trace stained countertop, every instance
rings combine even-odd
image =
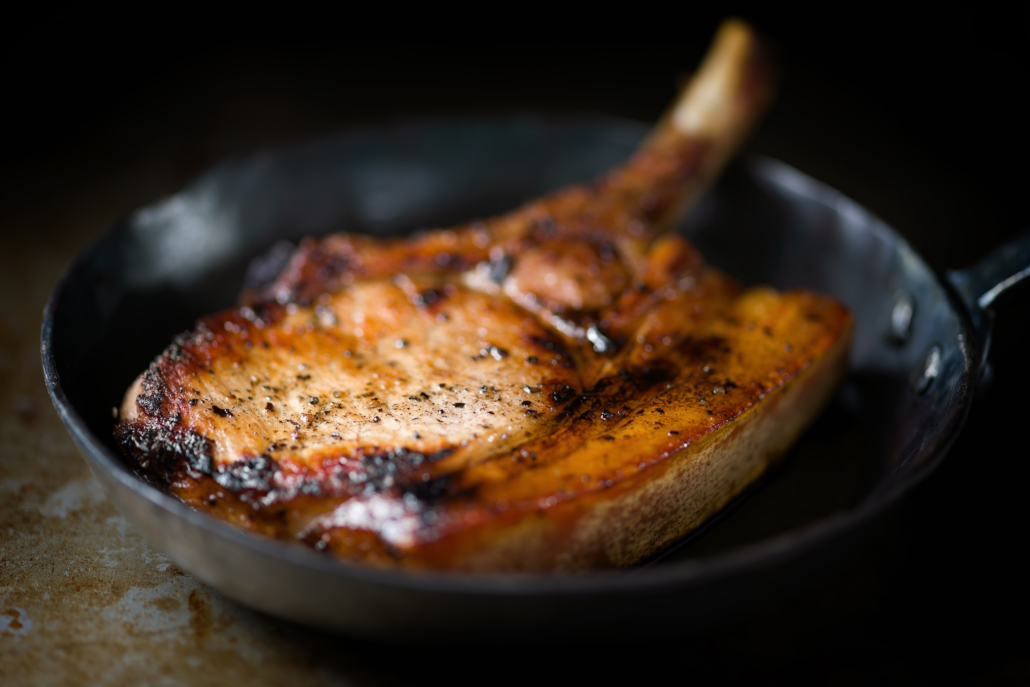
[[[1028,524],[1024,494],[1030,475],[1025,439],[1014,440],[1026,412],[1030,373],[1024,346],[1030,334],[1030,304],[1025,297],[1000,308],[992,358],[995,380],[975,404],[968,425],[941,468],[905,498],[860,552],[818,582],[741,622],[687,637],[655,637],[636,627],[607,643],[491,644],[487,627],[481,646],[449,646],[446,638],[400,647],[316,631],[260,614],[223,597],[186,574],[135,532],[106,499],[53,410],[43,382],[39,353],[40,314],[50,290],[69,261],[118,216],[173,192],[213,163],[228,157],[365,123],[386,113],[395,120],[426,115],[362,81],[348,82],[359,96],[331,95],[325,59],[343,59],[322,53],[277,62],[266,56],[235,54],[175,69],[154,88],[135,91],[84,128],[43,150],[0,165],[0,294],[5,296],[0,313],[0,684],[411,684],[436,675],[455,681],[523,682],[548,678],[587,680],[648,678],[675,668],[683,675],[733,683],[778,682],[831,684],[971,682],[1024,684],[1030,680],[1029,630],[1009,626],[1030,609],[1021,534]],[[752,148],[785,160],[851,195],[895,226],[938,269],[966,265],[1017,229],[973,181],[948,173],[870,104],[801,74],[791,80]],[[495,97],[491,108],[522,110],[554,105],[562,69],[588,69],[586,87],[615,89],[604,98],[560,101],[560,107],[650,118],[671,91],[647,91],[667,76],[644,83],[612,77],[614,60],[587,67],[567,56],[567,62],[508,83],[508,101]],[[434,108],[478,79],[450,75]],[[514,76],[519,70],[487,54],[485,62]],[[643,70],[662,55],[618,63]],[[470,98],[448,104],[460,112],[476,103]],[[429,56],[426,71],[447,61]],[[303,88],[293,76],[300,69],[306,74]]]
[[[181,571],[135,532],[107,500],[51,406],[41,375],[39,352],[40,315],[48,293],[67,262],[108,219],[87,183],[81,193],[64,197],[61,210],[24,216],[4,238],[0,255],[0,293],[14,294],[0,321],[0,681],[4,684],[136,684],[147,683],[194,684],[226,679],[245,684],[281,684],[301,676],[306,684],[354,684],[353,654],[337,651],[317,653],[328,639],[260,615],[227,600]],[[75,217],[76,225],[66,233],[57,228],[62,219]]]

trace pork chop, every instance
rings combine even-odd
[[[160,355],[127,392],[114,433],[140,474],[199,510],[265,535],[306,543],[346,560],[382,565],[464,570],[555,571],[630,565],[642,560],[695,529],[767,470],[817,415],[845,371],[852,317],[841,303],[807,291],[743,290],[734,279],[709,266],[685,239],[666,230],[711,182],[772,96],[772,73],[761,46],[746,25],[725,23],[702,67],[671,111],[629,162],[591,184],[564,189],[498,218],[387,241],[348,233],[304,240],[275,282],[243,294],[240,306],[205,317]]]

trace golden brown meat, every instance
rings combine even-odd
[[[272,286],[243,296],[243,306],[205,317],[158,357],[127,394],[115,435],[143,473],[192,506],[257,532],[304,542],[343,558],[388,565],[474,570],[567,570],[632,564],[660,550],[702,523],[763,473],[813,419],[844,372],[851,319],[845,308],[828,298],[802,291],[780,294],[764,287],[744,292],[733,279],[708,266],[684,238],[663,232],[673,218],[709,184],[770,97],[772,76],[758,44],[745,25],[725,23],[704,65],[667,118],[627,164],[590,185],[563,190],[502,217],[391,241],[346,234],[306,240]]]

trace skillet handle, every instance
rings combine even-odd
[[[1030,226],[1020,232],[1012,239],[973,265],[964,269],[948,271],[945,276],[966,305],[974,326],[983,341],[988,337],[991,321],[989,310],[999,296],[1030,277]]]

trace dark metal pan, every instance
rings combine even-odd
[[[222,164],[173,197],[141,209],[111,228],[70,266],[55,288],[45,311],[42,335],[43,370],[54,405],[111,501],[137,529],[185,570],[228,596],[267,612],[304,623],[374,637],[490,636],[531,630],[531,635],[635,633],[646,622],[650,632],[696,629],[746,613],[801,586],[845,554],[887,507],[938,465],[963,425],[986,357],[992,299],[1030,272],[1030,232],[976,265],[940,280],[893,230],[847,198],[777,161],[753,157],[733,166],[681,227],[711,261],[748,284],[769,283],[781,289],[803,286],[833,295],[853,308],[857,323],[850,374],[828,410],[771,477],[733,505],[702,535],[649,563],[629,570],[572,575],[481,575],[384,571],[339,563],[306,548],[251,535],[190,509],[137,479],[113,446],[111,410],[136,374],[199,315],[233,304],[251,261],[281,241],[343,230],[383,235],[448,224],[502,211],[564,184],[587,179],[623,161],[647,131],[641,124],[597,118],[555,119],[517,118],[433,122],[365,131]]]

